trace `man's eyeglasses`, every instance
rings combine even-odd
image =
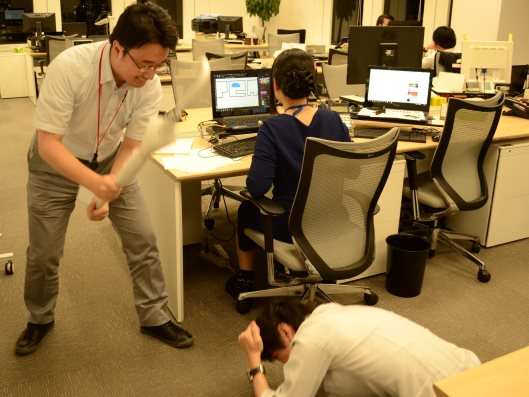
[[[165,73],[168,69],[166,64],[144,66],[140,65],[136,59],[132,56],[128,50],[125,50],[126,53],[141,73],[144,73],[148,71],[152,71],[156,74],[160,74]]]

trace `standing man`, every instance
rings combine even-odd
[[[86,214],[90,220],[101,220],[108,217],[119,234],[132,279],[134,302],[141,326],[141,332],[159,339],[173,347],[181,348],[190,346],[194,343],[191,334],[171,321],[167,309],[168,298],[155,237],[144,200],[137,181],[125,186],[116,185],[115,176],[134,150],[139,147],[149,124],[157,115],[162,96],[160,81],[156,74],[163,68],[169,49],[174,49],[177,43],[176,27],[170,16],[160,7],[151,3],[130,5],[120,17],[108,41],[76,46],[61,53],[49,66],[44,84],[37,103],[34,119],[36,132],[28,153],[28,178],[27,189],[29,236],[24,296],[29,315],[27,327],[16,342],[15,354],[26,355],[34,352],[47,332],[53,327],[59,279],[58,271],[70,215],[75,206],[79,185],[94,193]],[[96,208],[97,199],[107,201],[101,208]]]
[[[315,396],[322,382],[327,394],[331,396],[357,396],[361,397],[380,396],[396,396],[435,397],[433,383],[454,374],[479,365],[480,361],[473,352],[461,348],[440,338],[422,326],[392,312],[371,306],[355,305],[344,306],[334,303],[322,304],[312,312],[297,299],[273,300],[239,337],[239,344],[246,354],[249,378],[253,383],[255,396],[262,397],[280,396],[297,397],[308,397]],[[284,381],[275,391],[269,388],[261,361],[266,360],[278,360],[284,363]]]

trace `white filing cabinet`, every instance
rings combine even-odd
[[[33,81],[33,75],[32,60],[30,56],[24,53],[4,52],[0,52],[0,97],[3,98],[26,97],[30,96],[32,85],[34,86]],[[31,80],[30,84],[27,83]]]
[[[501,144],[493,144],[490,149],[485,161],[485,170],[489,191],[489,200],[485,206],[474,211],[462,212],[447,218],[447,227],[459,232],[467,233],[479,236],[481,240],[481,244],[487,247],[493,246],[529,237],[529,141],[516,141],[511,143]]]

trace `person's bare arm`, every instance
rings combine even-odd
[[[260,334],[260,330],[255,321],[252,321],[246,329],[239,336],[238,341],[239,345],[246,355],[248,368],[252,369],[260,366],[261,364],[261,353],[263,349],[263,343]],[[254,390],[255,396],[258,397],[266,390],[270,388],[264,373],[260,373],[255,374],[252,381]]]
[[[120,150],[114,162],[111,172],[112,175],[117,175],[122,168],[127,159],[128,159],[135,149],[136,149],[140,146],[142,142],[125,137],[121,145]]]

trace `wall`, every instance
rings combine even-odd
[[[458,40],[463,39],[464,34],[468,39],[477,40],[498,40],[499,19],[502,0],[453,0],[452,17],[452,21],[451,25],[456,33]],[[474,21],[474,23],[469,23],[469,21]]]
[[[513,65],[525,64],[529,64],[529,47],[526,41],[529,36],[529,25],[527,22],[527,18],[529,15],[529,2],[526,0],[503,0],[500,13],[500,22],[497,36],[498,40],[506,40],[511,32],[513,38],[514,46]]]

